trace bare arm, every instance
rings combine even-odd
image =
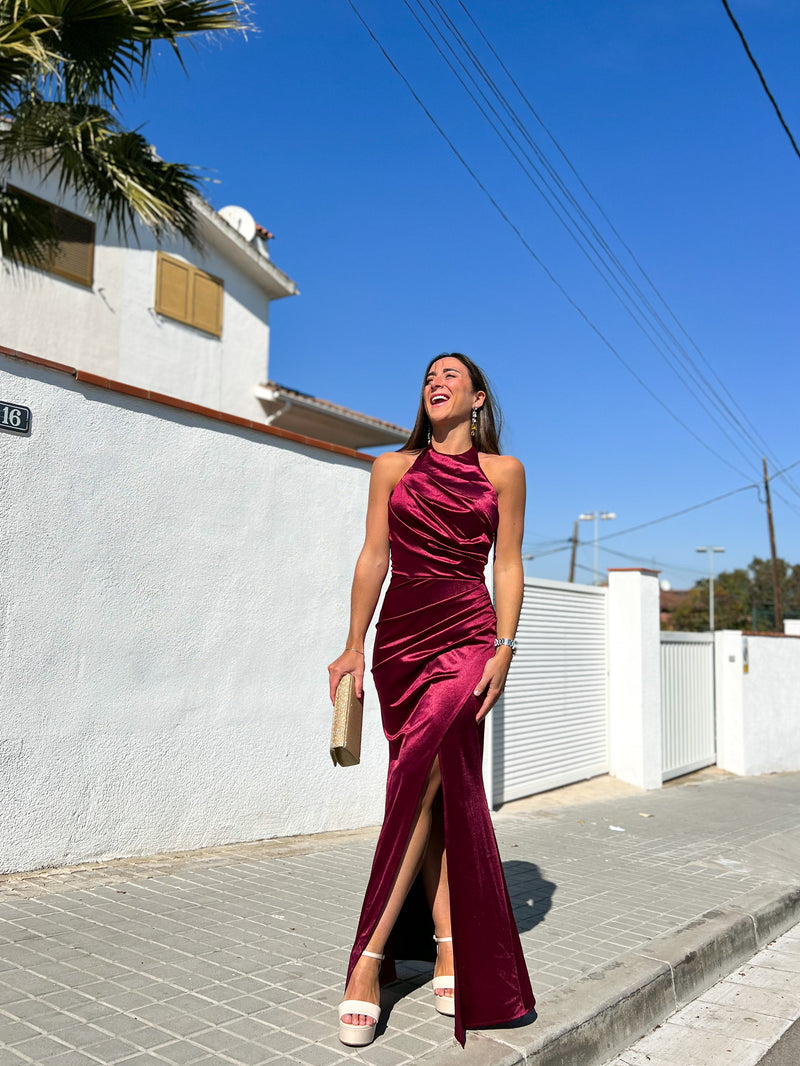
[[[516,633],[523,598],[523,569],[521,555],[526,491],[524,469],[519,461],[510,457],[494,457],[490,467],[487,463],[487,474],[493,482],[498,498],[499,516],[493,573],[498,636],[512,640]],[[481,721],[497,701],[503,690],[512,656],[511,648],[500,646],[487,664],[475,692],[477,696],[486,693],[476,720]]]
[[[365,670],[364,647],[366,633],[374,613],[389,566],[388,509],[389,495],[408,464],[407,456],[397,453],[388,453],[378,457],[373,464],[369,490],[365,540],[356,564],[351,593],[350,624],[344,652],[328,667],[331,701],[335,698],[336,687],[344,673],[351,673],[355,676],[357,696],[363,699],[363,679]]]

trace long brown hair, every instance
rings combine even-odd
[[[500,454],[500,434],[502,426],[502,415],[498,406],[494,400],[486,376],[479,366],[463,354],[454,352],[440,354],[431,359],[424,373],[420,402],[415,423],[409,438],[400,450],[416,451],[428,446],[431,426],[424,404],[424,388],[428,373],[435,362],[441,359],[452,358],[461,362],[468,371],[473,391],[485,393],[484,403],[477,411],[477,425],[473,443],[478,451],[491,454]]]

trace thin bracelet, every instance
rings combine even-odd
[[[345,650],[347,651],[351,651],[361,655],[364,656],[364,652],[357,649],[351,648],[346,647]]]

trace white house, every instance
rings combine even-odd
[[[113,226],[107,230],[74,198],[60,194],[56,175],[45,179],[30,169],[4,175],[9,186],[50,203],[64,240],[46,268],[12,268],[6,263],[0,271],[0,344],[122,383],[329,442],[356,448],[401,443],[408,435],[403,428],[269,382],[270,309],[273,301],[298,294],[297,284],[270,260],[266,233],[243,209],[224,209],[220,214],[198,197],[200,251],[178,235],[158,239],[143,226],[127,241]]]

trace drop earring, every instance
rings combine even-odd
[[[429,423],[427,438],[427,442],[429,446],[431,445],[432,435],[431,427]]]
[[[477,432],[477,414],[478,410],[476,406],[472,409],[471,422],[470,433],[473,440],[476,436]]]

